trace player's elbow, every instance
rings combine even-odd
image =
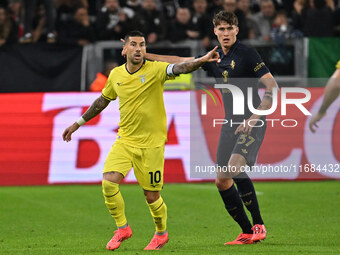
[[[329,80],[326,86],[327,87],[331,87],[329,88],[333,91],[331,92],[338,93],[339,95],[340,91],[340,69],[336,69],[335,71]]]
[[[330,93],[335,94],[340,94],[340,77],[337,78],[333,75],[329,80],[326,86],[326,90],[330,91]],[[340,73],[340,68],[339,70],[339,75]]]
[[[180,64],[176,64],[173,68],[173,74],[175,75],[184,74],[182,73],[187,73],[184,67]]]

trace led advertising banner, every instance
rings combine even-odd
[[[119,126],[119,116],[118,101],[112,102],[101,114],[84,125],[73,136],[71,142],[63,142],[62,135],[64,129],[77,120],[100,94],[94,93],[13,93],[0,95],[1,108],[0,131],[0,185],[39,185],[69,183],[99,183],[102,178],[102,171],[106,157],[115,140]],[[333,103],[323,121],[319,123],[319,128],[315,134],[310,131],[308,125],[309,116],[304,115],[296,105],[287,105],[287,115],[282,116],[281,101],[279,98],[276,111],[267,116],[267,130],[254,168],[249,173],[255,180],[282,180],[340,178],[339,168],[340,156],[340,134],[335,130],[340,130],[339,99]],[[215,177],[213,171],[200,168],[199,161],[209,165],[215,164],[220,129],[224,114],[221,107],[212,114],[211,109],[217,105],[210,98],[206,99],[208,115],[201,115],[203,91],[164,92],[164,99],[167,115],[168,139],[165,148],[165,182],[212,181]],[[313,114],[318,110],[322,99],[323,88],[310,88],[311,99],[302,105]],[[123,182],[137,182],[131,170]],[[193,133],[192,124],[198,127]],[[198,170],[206,174],[197,174]],[[199,154],[192,154],[196,150]]]

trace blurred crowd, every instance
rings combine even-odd
[[[109,40],[118,40],[131,30],[141,30],[146,36],[147,42],[150,44],[165,40],[176,42],[188,39],[200,40],[205,48],[209,48],[211,41],[215,39],[212,22],[213,15],[219,11],[224,10],[235,13],[238,17],[240,30],[238,36],[240,40],[254,39],[258,40],[282,42],[286,40],[305,36],[310,37],[340,36],[340,0],[209,0],[79,0],[0,0],[0,45],[18,43],[34,43],[40,41],[55,43],[85,45],[96,41]]]

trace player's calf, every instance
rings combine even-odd
[[[167,207],[162,198],[163,197],[159,197],[157,200],[152,203],[148,203],[148,200],[147,203],[149,209],[154,221],[157,233],[163,233],[166,231],[167,213]]]
[[[105,201],[105,203],[111,215],[115,220],[117,226],[119,227],[123,226],[127,224],[127,220],[125,214],[125,206],[124,201],[119,189],[119,184],[112,182],[108,181],[104,179],[102,182],[102,186],[103,194]]]
[[[231,178],[216,178],[215,183],[215,184],[219,191],[228,190],[233,184],[233,179]]]
[[[154,236],[150,242],[145,248],[145,250],[158,250],[162,248],[168,241],[169,240],[167,231],[166,230],[167,212],[167,208],[161,196],[155,192],[145,192],[147,201],[146,201],[148,205],[155,224],[156,230],[156,232]]]

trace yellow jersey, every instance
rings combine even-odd
[[[119,105],[120,117],[119,128],[117,136],[117,141],[127,144],[134,147],[143,148],[151,148],[163,145],[167,139],[167,124],[163,96],[164,86],[164,82],[172,77],[167,75],[167,68],[170,63],[162,62],[151,62],[145,60],[141,68],[133,73],[128,72],[125,64],[115,68],[111,71],[105,86],[102,92],[102,97],[108,100],[114,100],[119,96]]]
[[[340,69],[340,60],[339,60],[336,65],[336,69]]]

